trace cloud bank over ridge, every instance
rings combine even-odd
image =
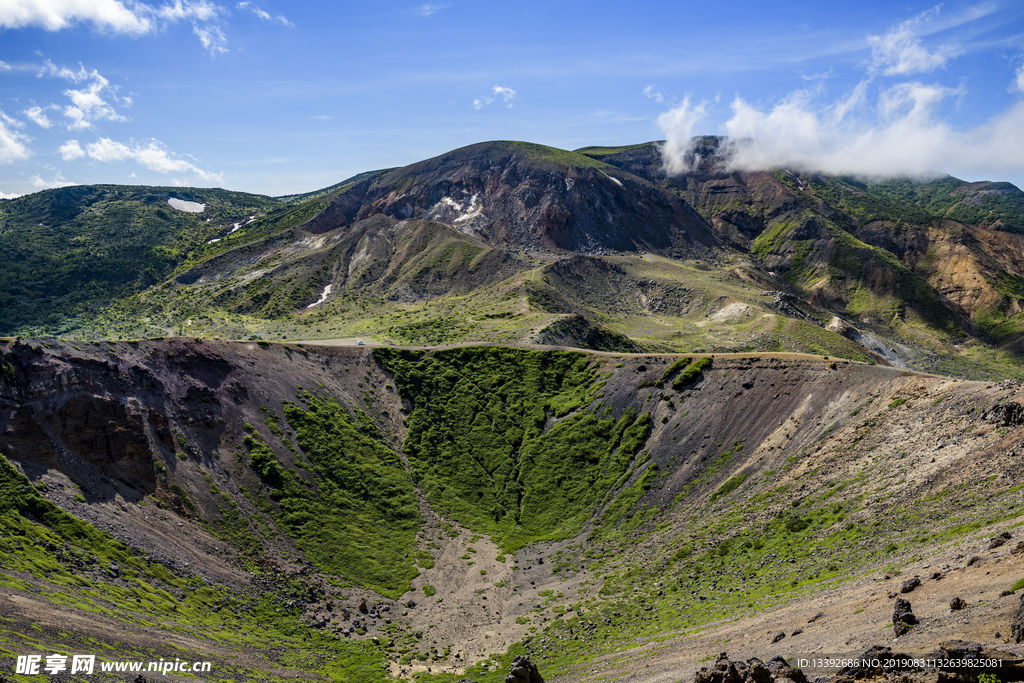
[[[768,106],[751,103],[738,94],[730,103],[731,116],[721,124],[721,132],[732,138],[727,151],[729,170],[765,170],[778,167],[867,176],[928,176],[944,170],[965,173],[1021,173],[1024,161],[1024,64],[1019,67],[1006,89],[1018,95],[1014,103],[985,122],[968,129],[955,128],[943,119],[943,107],[954,106],[970,92],[963,83],[954,88],[924,81],[920,76],[944,68],[963,50],[955,43],[928,49],[917,35],[938,13],[937,8],[898,25],[884,35],[866,37],[872,53],[863,78],[853,89],[836,99],[830,99],[823,83],[790,93]],[[663,151],[666,172],[673,176],[687,171],[692,160],[692,137],[708,124],[715,102],[695,102],[689,96],[657,119],[666,139]]]

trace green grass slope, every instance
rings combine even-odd
[[[0,329],[0,335],[30,330],[58,333],[67,327],[70,319],[83,313],[88,306],[103,303],[159,283],[213,239],[231,229],[232,225],[275,208],[280,203],[268,197],[211,189],[105,186],[78,186],[50,190],[0,202]],[[170,197],[206,204],[205,210],[198,214],[175,210],[167,201]]]
[[[432,505],[457,522],[488,533],[507,551],[513,551],[528,543],[572,537],[595,512],[597,504],[620,483],[647,437],[649,417],[629,410],[618,417],[591,404],[601,386],[592,365],[583,354],[553,351],[537,352],[483,346],[430,353],[376,349],[374,355],[394,377],[399,393],[413,402],[404,449],[410,461],[412,475]]]

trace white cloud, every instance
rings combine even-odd
[[[666,141],[661,149],[666,172],[670,175],[678,175],[689,171],[691,167],[691,160],[689,156],[692,146],[692,139],[698,125],[702,124],[707,117],[708,103],[703,101],[699,104],[693,105],[688,94],[679,106],[661,114],[656,122],[666,136]]]
[[[643,95],[649,99],[653,99],[656,103],[663,103],[665,98],[661,92],[655,90],[655,86],[653,84],[646,86],[643,90]]]
[[[83,157],[86,154],[81,147],[78,140],[73,139],[68,141],[63,145],[61,145],[58,149],[65,161],[68,161]]]
[[[40,174],[34,174],[31,178],[33,187],[39,190],[61,187],[73,186],[78,184],[65,179],[60,171],[57,170],[52,180],[46,180],[42,178]],[[50,167],[46,167],[50,170],[54,170]]]
[[[0,199],[14,199],[24,195],[21,193],[7,193],[0,191]]]
[[[9,116],[4,112],[0,110],[0,121],[14,128],[24,128],[25,125],[24,122],[13,118]]]
[[[198,36],[202,45],[206,49],[213,55],[219,53],[225,53],[228,51],[226,47],[226,38],[220,28],[214,25],[204,26],[193,24],[193,33]]]
[[[10,28],[39,27],[49,31],[59,31],[79,22],[93,23],[99,30],[137,35],[149,32],[153,27],[149,19],[117,0],[3,0],[0,12],[0,28]]]
[[[119,122],[128,121],[127,117],[114,110],[114,104],[126,107],[133,103],[130,97],[119,98],[117,94],[118,88],[110,85],[109,81],[95,70],[90,71],[80,64],[77,71],[64,66],[58,67],[47,59],[40,71],[39,76],[47,75],[62,78],[76,83],[89,82],[84,88],[78,89],[71,88],[62,92],[71,100],[71,104],[63,106],[63,114],[68,120],[66,124],[71,130],[80,130],[92,128],[93,122],[105,120]]]
[[[157,6],[133,0],[18,0],[0,0],[0,29],[37,27],[50,31],[60,31],[81,23],[90,23],[100,31],[116,34],[128,34],[137,36],[154,32],[166,25],[186,21],[205,25],[194,30],[206,49],[212,52],[224,51],[225,38],[222,31],[211,23],[219,20],[226,9],[207,0],[176,0]]]
[[[205,171],[186,160],[173,155],[162,143],[152,139],[143,144],[132,142],[128,144],[114,141],[108,138],[102,138],[96,142],[87,145],[86,152],[90,158],[103,162],[133,160],[148,169],[162,173],[193,173],[205,181],[223,182],[223,174],[216,174]]]
[[[0,71],[5,72],[10,72],[13,68],[8,64],[6,62],[0,61]]]
[[[426,3],[416,9],[416,12],[422,16],[429,17],[438,12],[451,6],[450,4],[438,5],[430,3]]]
[[[268,21],[278,22],[289,27],[294,27],[294,24],[281,14],[275,16],[247,1],[237,3],[236,7],[239,9],[248,9],[261,19]]]
[[[148,11],[153,12],[156,17],[172,22],[188,20],[207,22],[217,19],[223,8],[203,0],[197,0],[193,2],[186,0],[176,0],[171,4],[166,4],[158,9]]]
[[[946,45],[930,52],[916,35],[919,27],[938,14],[939,6],[896,26],[883,36],[868,36],[868,42],[872,49],[871,71],[889,75],[908,75],[931,72],[944,66],[949,59],[961,53],[961,49],[953,45]]]
[[[22,113],[35,123],[44,129],[48,129],[52,127],[53,123],[46,115],[44,111],[41,107],[35,106],[22,111]]]
[[[911,79],[894,82],[881,78],[931,71],[944,66],[958,52],[952,46],[928,51],[914,34],[937,14],[937,9],[900,24],[882,37],[869,37],[873,57],[861,82],[838,98],[829,95],[822,78],[807,89],[798,90],[768,104],[750,103],[738,94],[730,105],[730,115],[717,129],[729,137],[724,155],[729,170],[762,170],[786,168],[875,177],[909,176],[926,177],[943,172],[975,177],[993,177],[1004,173],[1019,175],[1024,165],[1024,99],[1017,102],[985,123],[966,128],[953,127],[943,113],[969,95],[965,85],[953,88]],[[689,98],[661,115],[657,122],[667,138],[662,150],[665,170],[673,176],[687,171],[694,162],[692,139],[710,121],[710,102],[695,104]],[[1010,89],[1024,93],[1024,64],[1015,73]]]
[[[1019,173],[1024,157],[1024,102],[1020,102],[985,124],[968,130],[956,130],[939,117],[938,110],[945,101],[966,95],[965,90],[914,82],[901,83],[879,90],[874,101],[869,100],[866,80],[847,96],[834,102],[823,101],[819,91],[796,91],[769,108],[760,108],[738,97],[731,103],[732,115],[722,126],[732,142],[727,152],[729,169],[764,170],[778,167],[867,176],[928,176],[938,172],[988,174],[1002,172]],[[705,103],[694,107],[687,101],[659,117],[659,124],[667,137],[663,152],[666,173],[675,175],[689,170],[691,140],[696,128],[708,118]]]
[[[4,112],[0,111],[0,164],[7,164],[29,158],[31,153],[27,145],[30,139],[21,133],[13,129],[19,127],[21,123],[7,116]]]
[[[58,67],[51,61],[47,59],[38,73],[38,77],[46,76],[57,77],[77,83],[90,78],[91,75],[80,62],[78,72],[65,66]]]
[[[499,96],[505,104],[507,108],[512,108],[518,93],[512,89],[508,87],[495,85],[492,89],[492,94],[475,99],[473,103],[474,108],[479,110],[483,107],[492,104]]]

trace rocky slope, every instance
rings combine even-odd
[[[752,172],[726,172],[730,142],[720,137],[698,138],[689,159],[692,170],[678,177],[666,177],[656,143],[623,148],[584,148],[578,152],[672,188],[708,220],[722,239],[757,256],[768,269],[779,273],[800,297],[843,315],[849,322],[883,328],[909,339],[919,338],[923,328],[960,342],[969,337],[988,337],[1014,353],[1020,337],[1022,265],[1018,256],[1024,246],[1024,226],[1019,219],[1024,193],[1008,183],[968,183],[948,176],[925,182],[900,179],[870,181],[783,170]]]
[[[337,198],[331,206],[303,227],[316,234],[380,213],[398,219],[422,218],[447,223],[467,235],[494,245],[590,253],[608,250],[633,251],[642,249],[679,257],[711,255],[718,240],[693,208],[649,181],[578,154],[534,144],[504,141],[475,144],[443,155],[369,178]]]
[[[366,682],[415,673],[426,681],[501,681],[515,654],[530,654],[548,680],[581,681],[614,674],[649,681],[689,680],[701,661],[727,648],[733,657],[858,652],[891,639],[892,592],[913,573],[926,582],[909,596],[922,625],[904,637],[908,650],[927,651],[956,636],[1006,648],[1015,599],[993,598],[1020,577],[1015,542],[989,548],[988,539],[1005,530],[1015,537],[1024,481],[1021,385],[965,382],[839,359],[780,354],[689,357],[486,347],[421,350],[177,339],[77,345],[50,340],[5,341],[0,347],[1,547],[3,656],[56,647],[77,652],[105,642],[122,659],[184,658],[213,661],[221,678],[312,676]],[[941,612],[955,592],[972,606],[952,619]]]

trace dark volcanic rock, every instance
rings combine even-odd
[[[907,593],[911,592],[921,584],[919,577],[914,577],[903,582],[901,586],[900,593]]]
[[[772,658],[767,665],[761,660],[757,658],[751,658],[745,662],[740,660],[734,661],[729,660],[726,653],[721,653],[712,669],[702,667],[695,675],[694,683],[768,683],[775,681],[781,683],[785,681],[792,683],[806,683],[806,677],[800,669],[794,669],[782,658],[777,656]]]
[[[1024,406],[1014,402],[1003,402],[994,404],[983,412],[982,419],[988,422],[1004,427],[1020,425],[1024,424]]]
[[[957,596],[950,600],[950,609],[954,611],[963,609],[967,606],[967,602],[960,597]]]
[[[895,607],[892,619],[895,633],[897,637],[901,636],[909,632],[913,625],[918,623],[917,617],[913,614],[910,602],[899,597],[895,603]]]
[[[48,426],[71,452],[80,454],[101,472],[109,476],[118,476],[145,483],[148,488],[155,487],[154,464],[145,428],[145,418],[139,402],[129,399],[124,402],[103,396],[91,395],[74,396],[48,416]]]
[[[1005,544],[1008,540],[1012,538],[1012,534],[1008,531],[1004,531],[990,539],[989,544],[989,549],[994,549],[1000,547]]]
[[[786,660],[777,654],[768,661],[767,666],[773,681],[789,681],[793,683],[807,683],[807,679],[802,670],[790,666]]]
[[[509,673],[505,679],[505,683],[544,683],[544,679],[541,676],[536,665],[529,660],[527,656],[518,655],[514,659],[511,665]]]

